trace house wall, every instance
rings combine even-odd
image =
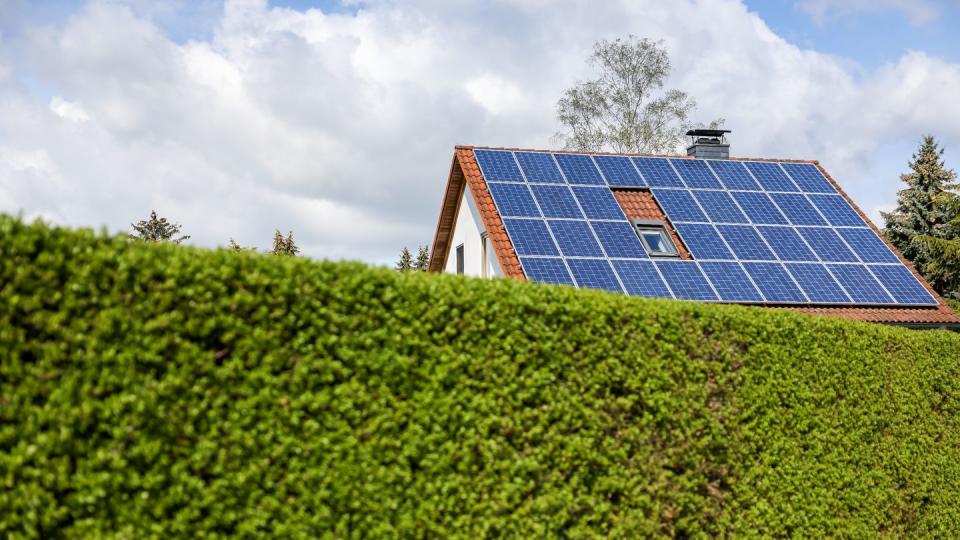
[[[502,270],[490,243],[489,239],[484,236],[485,228],[482,222],[474,199],[469,189],[465,189],[456,221],[446,265],[445,272],[457,274],[457,248],[462,244],[464,248],[464,275],[478,277],[502,277]],[[484,242],[487,255],[484,266]]]

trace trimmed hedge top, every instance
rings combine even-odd
[[[209,536],[350,537],[844,536],[954,536],[960,526],[960,336],[943,331],[916,331],[747,307],[629,298],[596,291],[441,275],[399,274],[386,269],[162,245],[136,244],[86,231],[72,231],[0,218],[0,536],[160,538]]]

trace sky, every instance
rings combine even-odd
[[[181,225],[196,246],[225,246],[231,237],[243,246],[269,247],[274,230],[291,231],[306,256],[392,264],[402,248],[431,242],[455,144],[556,149],[556,102],[566,88],[592,75],[586,60],[595,41],[633,34],[663,41],[674,65],[667,87],[685,90],[698,100],[694,121],[725,117],[733,156],[818,159],[873,220],[895,204],[899,178],[923,134],[934,134],[945,149],[946,165],[960,169],[960,39],[960,0],[628,0],[603,2],[528,0],[319,0],[0,0],[0,211],[59,224],[123,232],[153,209]]]

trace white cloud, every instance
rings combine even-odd
[[[886,10],[894,10],[902,12],[914,25],[921,25],[936,19],[940,13],[940,6],[937,0],[803,0],[799,2],[800,8],[812,17],[819,23],[832,16],[841,16],[854,14],[862,12],[874,12]]]
[[[549,147],[555,130],[554,106],[565,87],[588,75],[584,61],[594,40],[632,34],[665,39],[676,69],[671,85],[690,91],[700,102],[699,120],[727,117],[735,155],[820,158],[865,209],[879,208],[892,202],[901,163],[910,157],[886,160],[890,142],[909,148],[923,132],[932,131],[952,142],[960,141],[960,118],[952,97],[960,94],[960,67],[915,51],[873,72],[855,72],[849,61],[796,47],[774,34],[758,17],[734,0],[659,2],[564,2],[545,9],[543,1],[476,3],[429,0],[367,2],[351,15],[269,8],[263,0],[228,1],[208,40],[174,41],[151,20],[152,11],[116,2],[92,2],[62,24],[20,28],[17,40],[0,43],[0,117],[0,211],[42,215],[59,222],[123,230],[154,208],[180,223],[197,244],[223,245],[231,236],[243,245],[267,246],[274,229],[291,230],[308,255],[390,262],[401,246],[430,241],[454,144]],[[52,91],[46,95],[19,82],[27,78]]]

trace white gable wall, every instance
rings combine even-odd
[[[488,238],[484,235],[485,229],[473,197],[469,189],[465,188],[460,205],[445,269],[446,273],[457,273],[457,249],[459,245],[464,245],[464,275],[478,277],[502,277],[502,270]]]

